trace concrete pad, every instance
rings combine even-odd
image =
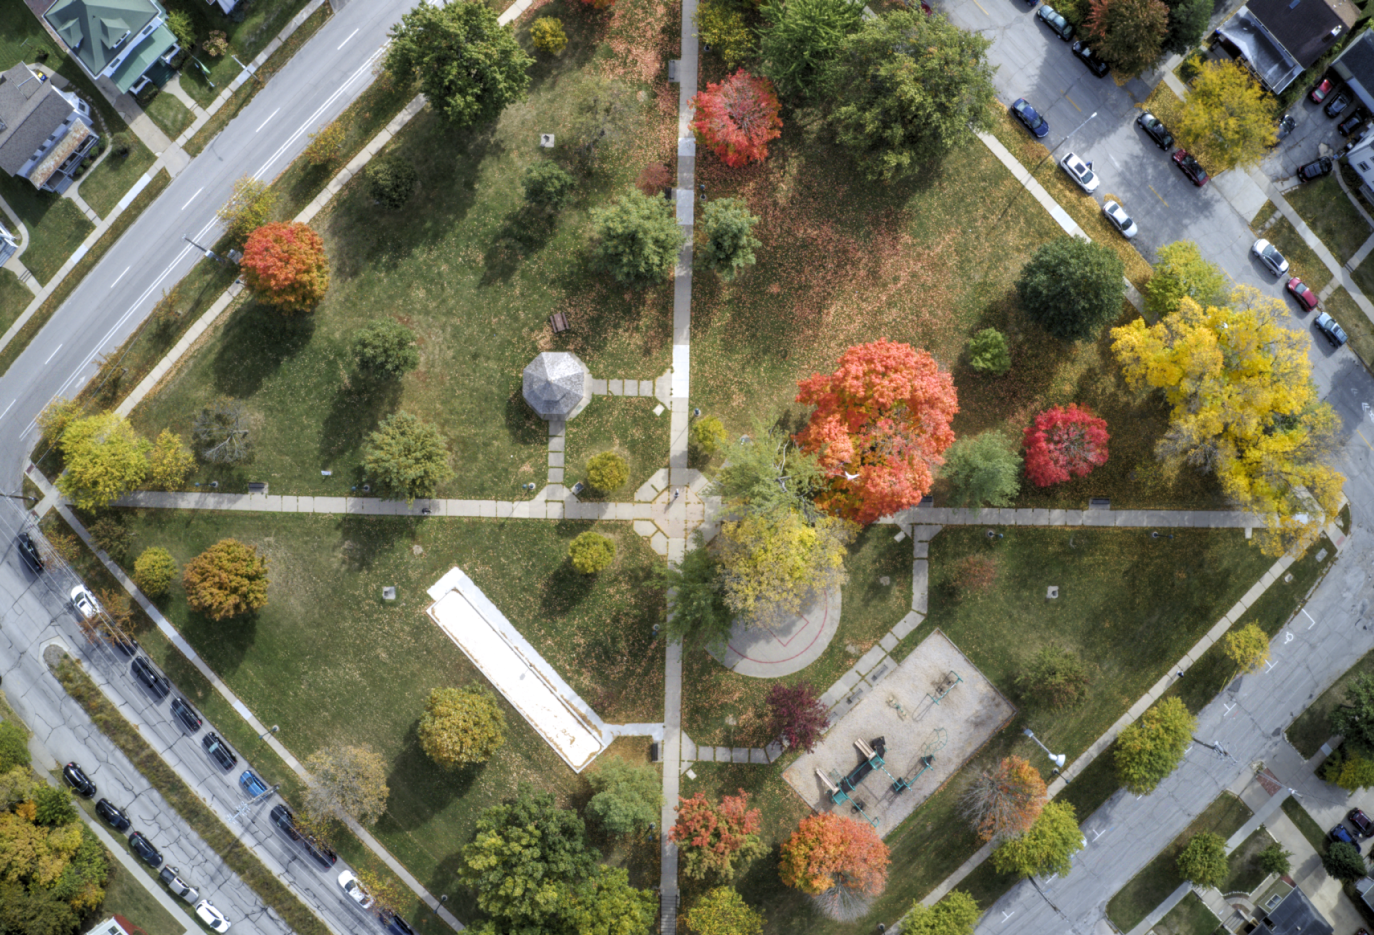
[[[749,753],[749,763],[763,765],[767,765],[770,761],[765,750],[761,748],[750,748]]]
[[[899,638],[890,632],[882,637],[879,642],[879,646],[885,651],[889,652],[899,643]]]
[[[477,501],[471,500],[458,500],[456,501],[450,501],[450,515],[457,517],[474,517],[478,515],[478,510]]]
[[[635,533],[646,538],[650,538],[658,531],[656,526],[652,521],[640,519],[634,521],[633,526]]]
[[[591,382],[591,391],[593,395],[608,395],[608,390],[607,386],[608,380],[604,379],[593,378]]]
[[[657,554],[666,556],[668,551],[667,547],[668,543],[667,537],[660,531],[654,533],[650,540],[650,545]]]
[[[512,518],[516,504],[510,501],[496,501],[496,514],[497,518]],[[519,506],[526,506],[522,502]]]
[[[718,746],[714,748],[715,758],[715,762],[731,762],[731,748]]]
[[[846,692],[850,692],[861,681],[861,675],[855,668],[851,668],[839,678],[835,684],[841,687]]]
[[[565,474],[563,467],[553,467],[548,470],[547,483],[563,483]]]
[[[495,501],[483,500],[478,502],[478,513],[479,517],[488,518],[496,518],[496,506]]]
[[[713,657],[737,674],[763,678],[776,678],[799,671],[816,660],[830,643],[838,629],[841,613],[842,590],[836,588],[815,598],[797,615],[767,627],[746,627],[738,621],[733,627],[723,655],[717,649],[710,650]],[[685,548],[683,539],[673,539]]]
[[[865,674],[875,668],[884,657],[886,653],[883,647],[879,645],[871,648],[863,655],[853,669],[861,674]]]
[[[926,560],[913,560],[912,585],[912,609],[919,612],[923,615],[928,612],[928,594],[929,578],[928,565]]]
[[[547,458],[549,467],[564,467],[564,452],[549,450]]]
[[[624,391],[623,379],[609,379],[607,382],[608,393],[612,396],[622,396]]]
[[[739,764],[748,764],[750,757],[750,748],[732,748],[731,762]]]
[[[1212,178],[1213,188],[1235,208],[1241,218],[1248,220],[1255,217],[1268,199],[1267,193],[1244,171],[1222,172]]]
[[[907,637],[912,632],[923,622],[924,618],[923,614],[916,611],[910,611],[893,627],[891,634],[899,641]]]
[[[924,559],[928,558],[929,552],[929,541],[915,541],[913,544],[913,558]]]

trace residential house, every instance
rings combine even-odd
[[[155,0],[56,0],[44,15],[45,21],[62,39],[75,59],[93,80],[108,79],[120,93],[137,93],[152,83],[164,83],[171,76],[170,61],[180,50],[175,38],[165,24],[166,12]]]
[[[1332,69],[1352,90],[1360,103],[1367,109],[1374,110],[1374,39],[1369,30],[1365,30],[1352,39],[1332,63]]]
[[[1213,34],[1215,38],[1227,52],[1253,72],[1263,85],[1274,94],[1282,93],[1304,72],[1334,48],[1339,39],[1349,33],[1360,13],[1349,0],[1250,0]]]
[[[58,89],[55,80],[21,63],[0,75],[0,169],[9,175],[23,178],[41,190],[61,193],[71,184],[74,173],[99,139],[93,128],[89,104],[71,92]]]
[[[3,266],[18,250],[18,244],[9,230],[2,224],[0,224],[0,266]]]
[[[1302,891],[1295,887],[1274,905],[1272,901],[1256,908],[1264,914],[1249,935],[1333,935],[1333,926],[1326,920]]]

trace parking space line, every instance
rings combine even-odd
[[[1147,186],[1166,207],[1169,206],[1167,201],[1154,189],[1152,185],[1148,185],[1147,182]]]
[[[1082,113],[1082,109],[1065,93],[1064,98],[1080,113]]]
[[[990,16],[987,10],[982,7],[978,0],[973,0],[974,4],[978,7],[979,10],[983,12],[985,16]]]
[[[1373,451],[1374,449],[1374,444],[1371,444],[1368,439],[1365,438],[1358,428],[1355,431],[1366,443]]]

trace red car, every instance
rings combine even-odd
[[[1334,88],[1334,83],[1331,79],[1327,78],[1322,80],[1318,86],[1310,93],[1310,99],[1315,103],[1321,103]]]
[[[1300,278],[1294,277],[1287,281],[1286,289],[1297,301],[1304,311],[1309,311],[1315,309],[1319,303],[1318,295],[1303,283]]]
[[[1172,159],[1196,187],[1203,187],[1207,182],[1209,177],[1194,157],[1180,148],[1174,152]]]

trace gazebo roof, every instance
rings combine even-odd
[[[546,420],[567,420],[579,413],[591,399],[591,379],[589,370],[577,356],[570,352],[542,352],[523,370],[523,394],[526,401],[540,417]]]

